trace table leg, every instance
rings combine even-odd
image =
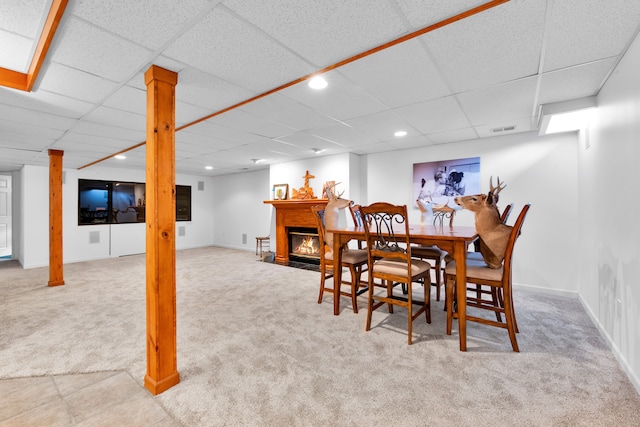
[[[334,286],[333,285],[334,293],[334,315],[339,315],[340,307],[340,290],[342,281],[341,277],[342,273],[341,261],[342,255],[342,245],[340,235],[334,234],[333,238],[334,278],[333,276]]]
[[[454,258],[456,262],[456,297],[458,318],[458,322],[460,345],[460,351],[466,351],[466,254],[467,246],[465,242],[454,242]]]

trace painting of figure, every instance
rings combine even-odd
[[[480,193],[480,157],[457,159],[413,164],[413,192],[415,201],[421,199],[426,200],[437,206],[447,206],[456,209],[453,199],[457,196]]]

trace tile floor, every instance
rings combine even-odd
[[[35,426],[60,427],[75,426],[141,426],[181,427],[156,401],[150,393],[127,372],[110,371],[84,374],[35,377],[0,380],[0,427],[16,426],[25,427]]]

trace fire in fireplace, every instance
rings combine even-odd
[[[295,229],[290,231],[289,229],[290,257],[294,257],[319,260],[320,255],[320,249],[319,238],[316,229]]]

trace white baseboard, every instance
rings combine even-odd
[[[529,285],[513,283],[513,289],[522,289],[534,292],[542,293],[559,296],[571,298],[578,298],[578,293],[575,291],[571,291],[556,289],[535,286]]]
[[[621,366],[623,370],[627,375],[639,395],[640,395],[640,379],[632,370],[627,361],[611,338],[585,301],[578,295],[578,299],[588,315],[604,339]]]

